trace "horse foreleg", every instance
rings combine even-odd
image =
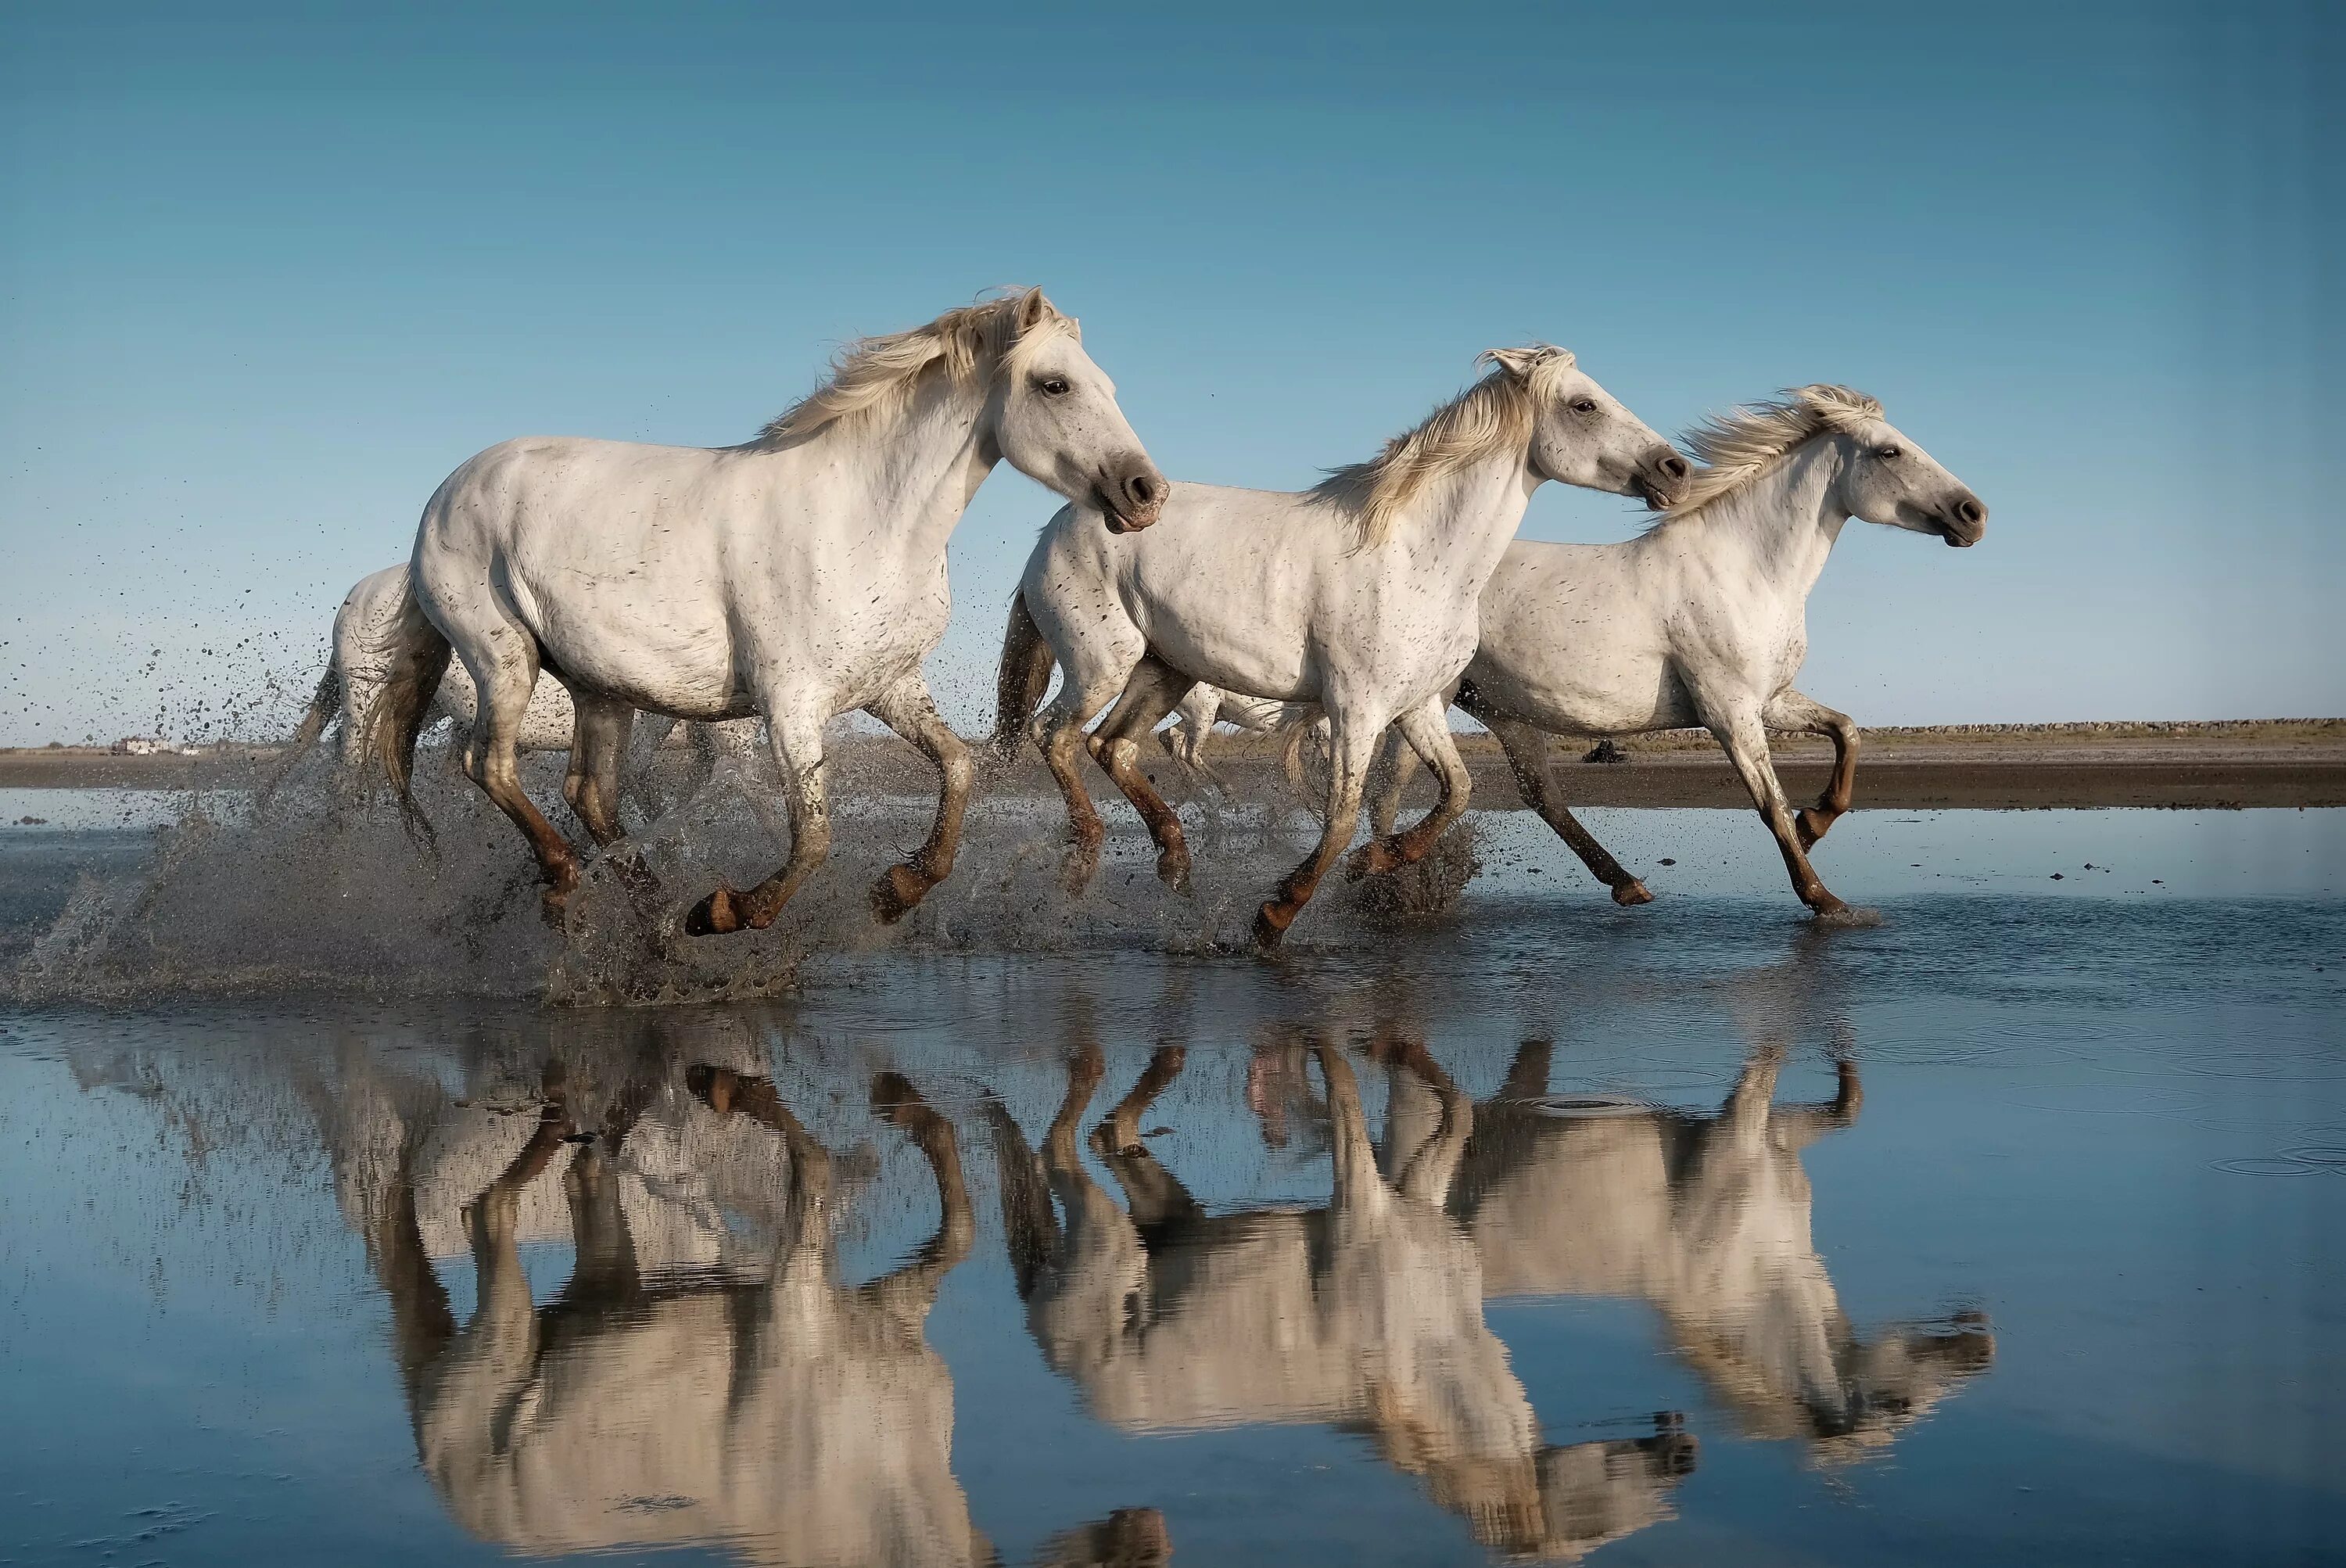
[[[1769,729],[1821,734],[1833,739],[1836,763],[1827,787],[1814,807],[1798,811],[1794,825],[1803,849],[1810,847],[1824,836],[1835,820],[1851,809],[1860,738],[1859,728],[1849,717],[1798,692],[1789,690],[1778,696],[1761,716]]]
[[[624,834],[618,812],[619,774],[634,718],[634,709],[627,704],[573,691],[574,738],[564,791],[566,799],[598,847],[607,846]]]
[[[1436,776],[1440,792],[1434,804],[1419,822],[1400,835],[1373,839],[1354,854],[1347,869],[1353,879],[1420,861],[1466,809],[1471,792],[1471,779],[1446,724],[1447,695],[1436,694],[1402,716],[1394,726]]]
[[[1777,842],[1797,894],[1821,919],[1847,919],[1850,906],[1826,890],[1808,859],[1773,768],[1765,728],[1757,712],[1745,712],[1715,718],[1708,723]]]
[[[1369,753],[1382,727],[1362,728],[1338,724],[1331,738],[1331,779],[1321,839],[1309,857],[1290,873],[1271,899],[1260,907],[1252,928],[1256,942],[1266,949],[1276,948],[1328,871],[1337,863],[1347,848],[1358,818]]]
[[[1614,902],[1626,907],[1649,903],[1654,898],[1639,879],[1630,874],[1582,825],[1556,794],[1548,771],[1548,735],[1527,722],[1495,715],[1468,698],[1465,710],[1485,725],[1499,740],[1522,799],[1570,848],[1588,871],[1609,888]]]
[[[1408,748],[1397,728],[1391,728],[1381,738],[1365,789],[1372,839],[1392,837],[1409,779],[1416,764],[1415,753]]]
[[[1152,730],[1192,684],[1189,679],[1153,658],[1146,658],[1134,669],[1122,693],[1091,740],[1096,759],[1139,813],[1158,850],[1157,871],[1159,879],[1178,892],[1189,892],[1191,862],[1178,813],[1168,804],[1138,765],[1140,738]]]
[[[756,887],[741,892],[722,885],[694,906],[686,916],[685,928],[689,934],[703,935],[768,927],[802,884],[828,858],[831,843],[823,738],[824,716],[801,702],[786,710],[769,707],[767,717],[774,753],[790,807],[790,845],[786,864]]]
[[[956,858],[964,812],[975,772],[968,748],[943,719],[917,670],[902,678],[865,709],[921,750],[939,770],[941,781],[937,814],[927,840],[906,860],[888,868],[871,891],[875,917],[891,924],[913,909],[951,871]]]

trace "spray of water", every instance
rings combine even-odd
[[[20,1001],[124,1002],[153,997],[333,993],[392,996],[483,995],[591,1004],[741,999],[785,993],[833,960],[886,952],[1229,952],[1241,950],[1256,903],[1303,851],[1307,821],[1278,801],[1193,802],[1184,809],[1198,852],[1194,898],[1174,896],[1153,877],[1153,847],[1120,810],[1096,876],[1080,899],[1062,887],[1064,816],[1058,802],[1013,780],[978,799],[955,873],[903,922],[881,926],[866,901],[872,881],[924,837],[933,804],[916,762],[886,759],[877,745],[863,751],[884,760],[842,769],[831,860],[769,931],[709,939],[683,935],[680,912],[719,881],[747,887],[781,861],[776,810],[754,777],[722,777],[647,821],[637,805],[632,836],[593,861],[559,929],[542,920],[535,870],[511,828],[470,785],[429,757],[419,759],[419,795],[438,832],[430,854],[403,834],[386,801],[346,789],[322,757],[309,760],[263,801],[244,789],[191,793],[144,851],[88,873],[0,988]],[[1329,886],[1290,941],[1304,947],[1374,940],[1369,927],[1449,909],[1475,869],[1471,831],[1463,825],[1424,865],[1391,878]],[[541,759],[535,792],[549,802],[559,795]]]

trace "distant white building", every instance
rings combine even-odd
[[[120,756],[199,755],[199,748],[194,746],[174,743],[162,738],[140,737],[118,738],[109,748],[111,754]]]

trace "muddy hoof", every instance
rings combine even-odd
[[[1157,864],[1157,874],[1161,881],[1175,892],[1186,896],[1191,895],[1191,860],[1185,848],[1160,852]]]
[[[1096,874],[1099,861],[1099,848],[1097,842],[1078,840],[1070,846],[1062,865],[1060,880],[1063,889],[1070,898],[1080,898]]]
[[[1371,840],[1353,851],[1346,860],[1346,874],[1349,881],[1357,881],[1370,875],[1387,874],[1406,863],[1398,847],[1399,838],[1383,838]]]
[[[1631,907],[1654,902],[1654,896],[1640,881],[1634,879],[1611,889],[1611,897],[1617,904],[1623,907]]]
[[[541,915],[546,924],[558,929],[565,925],[567,907],[572,890],[568,888],[546,888],[541,896]]]
[[[1824,837],[1839,813],[1830,813],[1819,809],[1803,809],[1795,814],[1796,835],[1801,847],[1808,850]]]
[[[1253,924],[1253,938],[1258,947],[1266,951],[1276,951],[1282,945],[1285,933],[1298,912],[1291,908],[1277,903],[1267,902],[1260,907]]]
[[[693,907],[686,917],[684,928],[687,934],[698,936],[731,933],[740,929],[741,920],[736,896],[729,888],[721,886]]]
[[[875,918],[883,924],[892,924],[901,920],[921,902],[931,884],[907,864],[892,865],[875,883],[871,891],[871,901]]]

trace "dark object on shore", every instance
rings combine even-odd
[[[1593,764],[1621,764],[1627,760],[1626,754],[1612,738],[1600,738],[1595,747],[1583,757],[1582,762]]]

